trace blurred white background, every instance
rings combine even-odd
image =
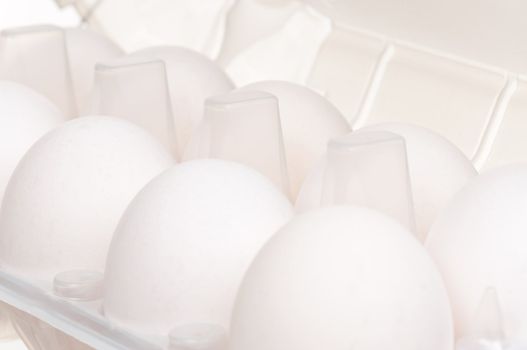
[[[54,0],[0,0],[0,30],[9,27],[36,24],[53,24],[69,26],[76,26],[79,22],[79,17],[71,5],[61,10],[56,4]]]

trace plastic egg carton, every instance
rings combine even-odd
[[[57,1],[61,5],[74,5],[88,25],[113,39],[127,51],[143,50],[122,59],[120,50],[109,41],[76,30],[41,27],[5,31],[0,38],[0,77],[21,82],[53,101],[63,119],[87,113],[112,115],[125,118],[152,134],[172,157],[177,159],[216,158],[238,161],[259,170],[284,194],[295,201],[298,212],[328,204],[351,204],[371,207],[393,218],[423,241],[432,220],[427,212],[417,210],[428,200],[410,192],[418,173],[453,168],[442,178],[467,180],[476,174],[466,157],[480,170],[525,160],[525,95],[527,51],[518,47],[527,32],[521,29],[523,6],[509,0],[497,6],[471,1],[308,1],[261,2],[256,0],[220,1],[149,1],[130,4],[128,0],[82,1]],[[149,331],[135,331],[111,321],[103,307],[103,274],[94,270],[66,270],[41,278],[2,268],[0,272],[0,298],[19,335],[32,349],[188,349],[226,350],[226,329],[209,324],[176,327],[162,334],[148,335]],[[220,70],[205,63],[181,67],[181,52],[172,57],[165,52],[147,49],[153,45],[179,45],[199,51],[220,64],[238,87],[262,80],[279,79],[310,86],[336,105],[353,129],[366,129],[350,138],[339,114],[309,92],[257,83],[237,92],[206,100],[204,117],[193,107],[180,103],[185,93],[194,96],[205,84],[195,75],[199,70],[218,86],[199,99],[227,93],[233,86]],[[474,301],[486,316],[471,337],[461,339],[457,345],[459,350],[524,349],[526,345],[513,339],[504,340],[499,297],[492,288]],[[314,135],[295,134],[295,114],[316,111],[334,125],[313,124]],[[317,156],[326,151],[326,157],[311,171],[315,158],[293,167],[285,161],[292,156],[287,150],[310,145]],[[416,124],[437,132],[457,147],[450,147],[441,139],[418,130],[374,125],[389,122]],[[433,197],[446,206],[447,195],[462,186],[454,182]],[[420,158],[419,147],[435,150],[433,162]],[[350,187],[348,192],[334,190],[347,187],[357,173],[363,187]],[[244,290],[259,287],[256,278]],[[186,86],[173,83],[183,76]],[[6,337],[13,333],[5,323]],[[312,245],[324,245],[314,237]],[[189,60],[202,62],[202,57]],[[144,118],[145,111],[153,117]],[[197,132],[187,131],[198,126]]]
[[[178,31],[178,13],[184,13],[188,21],[205,6],[200,2],[176,2],[150,1],[144,5],[126,6],[120,0],[107,0],[102,2],[74,1],[89,23],[132,50],[153,43],[184,45],[206,53],[220,62],[239,86],[258,80],[279,79],[308,85],[324,94],[341,109],[354,128],[386,121],[405,121],[435,130],[453,142],[474,162],[479,170],[526,159],[523,151],[521,117],[523,111],[526,59],[521,43],[525,42],[520,15],[524,6],[512,0],[494,6],[473,1],[359,1],[286,1],[269,3],[249,0],[219,2],[199,21],[193,21],[193,31]],[[149,32],[154,37],[142,44],[140,34],[134,35],[129,32]],[[216,38],[192,40],[211,28]],[[165,13],[166,7],[185,7],[185,11],[173,11],[173,17]],[[171,31],[181,33],[169,38],[162,34]],[[137,15],[147,7],[152,16]],[[138,43],[127,45],[130,38],[136,38]]]

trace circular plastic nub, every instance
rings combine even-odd
[[[225,329],[219,325],[209,324],[190,324],[177,327],[171,330],[169,334],[169,350],[226,350],[227,346],[227,338]]]
[[[72,270],[59,273],[55,276],[53,284],[54,284],[54,292],[57,296],[74,300],[83,301],[88,301],[101,298],[103,288],[103,274],[97,271],[77,270]]]

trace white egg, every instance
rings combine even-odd
[[[457,333],[459,337],[471,336],[480,320],[478,318],[480,305],[487,289],[494,288],[501,315],[495,316],[502,319],[503,332],[509,338],[527,341],[527,165],[513,165],[482,174],[470,182],[452,201],[433,225],[426,245],[443,274],[452,301]]]
[[[178,165],[159,176],[143,189],[130,205],[123,217],[115,234],[108,256],[105,280],[104,312],[106,317],[116,324],[141,333],[167,337],[172,330],[171,338],[175,338],[185,330],[202,329],[201,325],[208,329],[206,333],[219,335],[228,330],[232,304],[244,273],[257,252],[270,236],[292,216],[292,206],[285,196],[267,179],[256,171],[241,164],[219,160],[195,160]]]
[[[83,28],[60,28],[52,26],[30,26],[2,31],[0,38],[0,77],[20,82],[29,86],[47,97],[54,103],[69,117],[77,116],[85,110],[93,83],[94,71],[96,62],[121,55],[122,51],[108,39],[93,31]]]
[[[0,204],[10,178],[18,163],[31,146],[44,134],[66,120],[66,118],[48,99],[25,86],[11,81],[0,80]],[[11,337],[14,332],[7,317],[2,314],[0,318],[0,339]]]
[[[3,269],[24,278],[39,279],[50,282],[57,273],[74,269],[103,271],[107,250],[117,223],[129,202],[146,183],[173,163],[171,156],[157,142],[141,129],[123,120],[114,118],[93,116],[75,119],[49,132],[33,145],[19,163],[6,190],[0,216],[0,262]]]
[[[5,189],[13,171],[20,160],[27,150],[44,134],[67,119],[49,100],[30,89],[18,83],[7,81],[0,81],[0,201],[2,200]]]
[[[365,208],[348,206],[319,209],[298,216],[278,232],[260,252],[246,274],[238,295],[231,326],[230,350],[319,350],[323,349],[340,350],[358,349],[365,350],[453,350],[452,318],[447,293],[439,273],[423,247],[400,225],[386,216]]]
[[[406,142],[408,166],[412,190],[417,231],[420,237],[426,237],[436,217],[458,191],[478,174],[471,162],[457,147],[440,135],[427,129],[409,124],[399,123],[384,123],[358,130],[379,130],[391,132],[403,136]]]
[[[264,81],[251,84],[241,88],[247,90],[256,90],[269,93],[277,97],[279,101],[279,109],[288,171],[292,196],[295,198],[306,175],[318,158],[324,154],[327,143],[331,138],[349,133],[350,129],[344,117],[333,105],[320,95],[308,88],[296,84],[279,81]]]
[[[224,71],[215,63],[200,53],[180,47],[167,46],[165,47],[153,47],[135,52],[131,56],[157,59],[163,61],[165,65],[171,105],[174,117],[179,153],[181,155],[194,129],[202,119],[205,99],[212,96],[223,94],[233,89],[234,85]]]

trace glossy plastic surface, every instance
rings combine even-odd
[[[301,185],[311,167],[315,164],[318,158],[324,154],[327,143],[331,138],[347,134],[350,130],[349,126],[340,112],[328,101],[322,96],[310,89],[300,85],[281,81],[263,81],[242,87],[241,90],[250,91],[262,91],[274,95],[278,100],[280,117],[288,175],[292,198],[296,198]]]
[[[157,137],[177,158],[181,157],[188,140],[203,117],[203,103],[208,97],[226,93],[233,89],[232,82],[219,66],[204,56],[196,52],[179,47],[152,47],[134,53],[126,57],[97,65],[94,98],[91,112],[101,114],[118,116],[129,120],[143,127]]]
[[[409,175],[405,141],[403,137],[384,131],[367,131],[351,134],[331,140],[328,144],[326,155],[320,162],[319,166],[314,169],[303,184],[295,205],[298,212],[308,211],[321,206],[348,205],[362,206],[377,210],[391,217],[397,221],[411,232],[415,232],[414,206],[413,202],[411,184]]]
[[[184,160],[188,160],[200,158],[215,158],[240,162],[252,167],[268,177],[273,183],[287,195],[290,195],[289,184],[278,102],[277,98],[268,93],[256,91],[236,91],[228,94],[210,98],[205,101],[203,122],[197,128],[186,149]]]

